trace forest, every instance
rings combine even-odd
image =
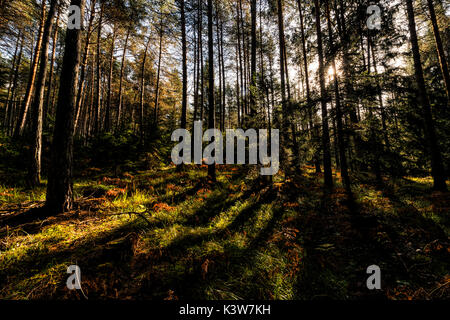
[[[0,0],[0,300],[450,300],[450,103],[450,2],[443,0]]]

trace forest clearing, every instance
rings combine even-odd
[[[315,300],[419,300],[448,301],[450,297],[450,183],[450,79],[448,65],[450,42],[450,3],[440,0],[71,0],[0,0],[0,300],[129,300],[133,301],[190,300]]]

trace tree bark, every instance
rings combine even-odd
[[[414,63],[415,76],[418,88],[418,93],[419,103],[423,108],[426,136],[429,146],[431,157],[431,164],[432,174],[434,181],[434,189],[440,191],[446,191],[447,189],[445,171],[443,166],[441,153],[439,147],[430,105],[425,83],[418,41],[416,27],[413,4],[413,0],[406,0],[410,37]]]
[[[73,158],[74,115],[76,100],[76,91],[79,67],[80,64],[81,30],[74,29],[70,30],[66,31],[65,50],[61,74],[59,95],[57,107],[55,125],[51,150],[50,168],[49,172],[45,207],[48,215],[55,215],[59,213],[72,210],[73,204],[73,180],[72,176]],[[81,21],[83,22],[84,14],[85,0],[71,0],[70,4],[79,6],[81,10]]]
[[[339,150],[339,161],[342,179],[348,196],[352,196],[350,176],[349,176],[347,159],[346,156],[346,149],[343,130],[343,119],[340,94],[339,83],[336,67],[335,58],[332,56],[331,60],[333,71],[334,84],[335,98],[336,117],[337,135]],[[329,45],[333,53],[334,43],[332,33],[332,26],[331,22],[329,4],[329,0],[326,0],[326,14],[328,27]]]
[[[23,134],[23,130],[24,130],[27,119],[28,113],[32,98],[35,87],[35,82],[40,56],[42,41],[43,34],[44,30],[46,5],[45,4],[45,0],[42,0],[42,8],[40,20],[40,25],[35,50],[35,55],[30,67],[30,74],[25,95],[19,115],[19,120],[16,127],[14,135],[16,138]]]
[[[209,80],[208,109],[209,113],[208,118],[208,129],[215,129],[215,96],[214,92],[215,88],[214,82],[214,59],[213,18],[213,5],[212,0],[208,0],[208,4],[207,8],[208,14],[208,65],[209,69],[208,76]],[[216,179],[215,164],[213,164],[208,166],[208,176],[211,181],[215,183]]]
[[[187,52],[186,29],[186,24],[185,9],[184,0],[180,0],[181,22],[182,44],[182,87],[183,85],[182,92],[182,103],[181,124],[181,128],[186,130],[187,124],[187,88],[188,84],[187,63]]]
[[[322,114],[322,142],[323,154],[324,176],[324,184],[327,189],[333,189],[333,182],[331,164],[330,139],[328,119],[327,102],[326,103],[327,95],[325,83],[324,58],[322,40],[321,21],[321,17],[319,0],[314,0],[315,10],[315,17],[317,38],[319,69],[320,95]]]
[[[41,168],[42,139],[43,119],[43,110],[45,86],[48,67],[48,54],[51,35],[54,22],[54,17],[56,12],[56,8],[58,4],[58,0],[51,0],[49,10],[44,27],[40,57],[40,65],[35,85],[36,89],[36,94],[31,107],[32,115],[32,140],[30,165],[28,173],[28,182],[31,187],[34,187],[40,184]]]
[[[121,128],[122,115],[123,97],[123,82],[124,72],[126,61],[126,56],[129,38],[131,30],[131,27],[128,27],[124,45],[120,71],[119,88],[119,92],[117,116],[117,122],[116,124],[119,129]]]
[[[113,25],[113,32],[111,42],[109,62],[108,84],[107,93],[107,101],[105,117],[105,132],[109,132],[111,128],[111,110],[112,88],[114,60],[114,57],[115,43],[117,32],[117,27]]]
[[[439,28],[436,17],[435,8],[432,0],[427,0],[432,25],[439,59],[441,71],[443,77],[446,90],[447,94],[448,101],[450,101],[450,78],[448,66],[447,61],[444,50],[442,40],[440,34]]]

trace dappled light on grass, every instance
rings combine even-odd
[[[170,298],[229,299],[294,299],[318,296],[344,298],[351,292],[360,292],[352,284],[352,270],[362,268],[361,261],[373,254],[373,245],[380,246],[381,261],[391,268],[427,268],[429,261],[437,261],[448,246],[440,241],[432,242],[432,237],[417,226],[429,224],[432,231],[444,222],[442,213],[447,203],[444,195],[422,193],[422,183],[429,185],[430,181],[409,179],[390,186],[396,190],[380,189],[361,180],[357,193],[361,219],[352,221],[344,191],[339,188],[328,198],[324,198],[314,168],[304,168],[302,177],[286,179],[275,177],[273,187],[256,183],[251,174],[223,167],[218,176],[217,187],[211,188],[204,173],[194,168],[177,173],[173,168],[156,172],[147,172],[123,179],[102,178],[77,182],[75,189],[78,198],[76,211],[44,220],[40,228],[33,224],[0,229],[0,279],[3,283],[0,296],[13,299],[65,298],[82,299],[80,295],[64,290],[66,276],[64,268],[75,263],[83,267],[84,291],[90,298],[98,299],[136,297],[161,299]],[[386,294],[392,299],[406,297],[404,292],[418,292],[423,287],[396,285],[393,277]],[[402,240],[396,243],[404,255],[386,259],[383,252],[390,252],[394,236]],[[444,266],[439,261],[432,275],[442,285]],[[24,199],[21,191],[17,191],[15,200]],[[408,251],[411,246],[421,251]],[[119,193],[110,192],[118,189],[125,189]],[[376,240],[367,242],[368,235]],[[427,292],[438,288],[434,284]],[[351,264],[341,265],[343,259]],[[385,229],[387,223],[394,229]],[[442,288],[432,294],[441,294]],[[9,201],[2,204],[7,209]]]

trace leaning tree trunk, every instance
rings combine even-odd
[[[36,94],[31,108],[32,112],[32,140],[30,165],[28,173],[28,182],[31,187],[34,187],[40,184],[41,168],[42,139],[43,117],[43,110],[45,86],[48,66],[48,54],[51,35],[54,22],[54,18],[59,0],[51,0],[49,11],[43,32],[39,72],[36,81]]]
[[[412,49],[414,63],[415,75],[418,88],[418,93],[419,102],[423,109],[424,120],[425,124],[426,137],[428,142],[431,155],[431,164],[432,174],[434,181],[434,190],[447,191],[445,172],[443,165],[441,153],[439,149],[431,108],[426,88],[422,65],[421,64],[421,58],[418,41],[416,27],[413,4],[413,0],[406,0],[408,18],[410,34],[410,38]]]
[[[450,101],[450,76],[447,62],[439,29],[437,21],[436,16],[433,0],[427,0],[428,5],[434,34],[441,70],[443,77],[447,93],[448,101]]]
[[[30,77],[29,77],[24,99],[21,108],[19,115],[19,119],[16,126],[14,134],[15,137],[22,135],[25,126],[30,105],[35,86],[35,82],[40,55],[44,28],[45,18],[45,1],[42,1],[41,21],[36,44],[35,51],[35,55],[30,67]]]
[[[7,131],[6,131],[8,135],[12,135],[14,127],[13,126],[13,121],[16,102],[15,104],[19,74],[19,68],[21,63],[23,51],[24,43],[24,35],[22,32],[20,47],[18,57],[15,68],[14,73],[12,86],[11,91],[11,98],[9,101],[9,106],[8,111],[6,114],[6,120],[5,118],[6,123]]]
[[[50,168],[49,172],[46,199],[46,207],[48,216],[71,210],[73,206],[73,183],[72,178],[73,154],[74,115],[76,100],[76,91],[80,61],[81,35],[82,31],[75,29],[67,29],[65,44],[65,50],[60,80],[60,86],[56,114],[55,125],[51,150]],[[84,15],[85,0],[71,0],[71,5],[76,5],[80,7],[81,11],[81,21],[83,21]]]
[[[12,84],[14,81],[14,73],[16,66],[17,61],[18,63],[18,52],[22,37],[22,33],[21,30],[19,30],[16,43],[11,67],[10,72],[8,83],[8,89],[5,104],[5,111],[3,125],[5,131],[8,130],[7,125],[7,121],[9,112],[9,108],[10,104],[9,101],[11,92]]]

